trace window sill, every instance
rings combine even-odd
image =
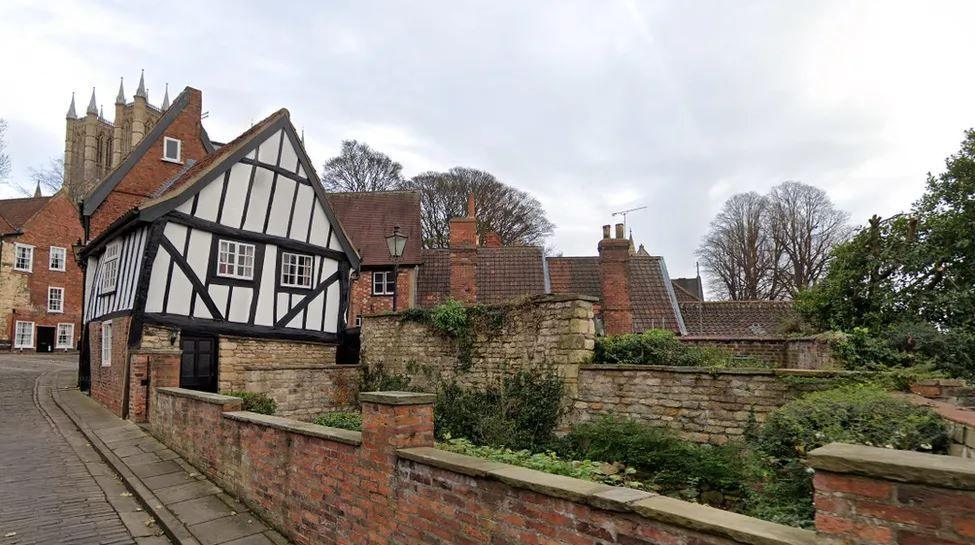
[[[16,272],[32,273],[32,269],[23,269],[14,267],[12,270]]]
[[[47,311],[48,313],[57,314],[62,314],[65,312],[62,310],[54,310],[48,309]]]
[[[174,159],[164,157],[160,159],[164,162],[181,165],[185,164],[180,160]]]
[[[60,268],[62,269],[54,268],[49,268],[49,271],[58,272],[66,272],[66,269]]]

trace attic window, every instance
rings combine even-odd
[[[163,148],[163,160],[166,161],[180,163],[181,161],[181,141],[177,139],[166,137],[164,137]]]

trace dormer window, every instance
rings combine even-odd
[[[168,137],[164,137],[163,146],[163,160],[165,161],[179,163],[181,162],[181,142],[180,140]]]

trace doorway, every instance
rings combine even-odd
[[[37,326],[37,339],[36,352],[54,352],[55,343],[56,327],[41,326]]]
[[[217,392],[217,367],[216,338],[208,336],[193,336],[183,334],[181,342],[180,388],[212,392]]]

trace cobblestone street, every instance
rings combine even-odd
[[[0,356],[0,545],[29,544],[117,544],[162,545],[170,542],[147,523],[142,510],[50,397],[59,377],[63,386],[76,364],[76,356],[52,356],[4,354]]]

